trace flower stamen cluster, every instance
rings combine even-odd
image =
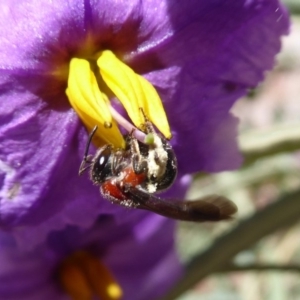
[[[79,58],[71,58],[68,82],[68,86],[66,93],[72,106],[90,132],[95,125],[100,125],[96,138],[106,143],[110,143],[117,147],[123,147],[125,146],[123,137],[116,123],[120,124],[127,129],[133,128],[126,121],[110,104],[109,98],[114,95],[123,105],[134,125],[138,128],[142,129],[145,121],[142,111],[166,138],[171,138],[170,129],[166,114],[160,98],[157,92],[150,82],[143,77],[137,74],[128,66],[121,61],[109,49],[96,54],[96,63],[94,66],[92,61]],[[96,144],[101,144],[101,142],[96,142]]]
[[[109,300],[117,300],[121,298],[123,294],[121,288],[115,280],[110,272],[105,265],[102,264],[98,258],[93,256],[87,252],[81,251],[77,251],[63,261],[59,270],[59,279],[62,286],[68,294],[70,296],[75,300],[88,299],[92,299],[94,295],[100,298],[98,299]]]

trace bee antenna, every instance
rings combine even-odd
[[[147,120],[148,122],[148,119],[142,107],[139,107],[139,109],[141,112],[146,122]]]
[[[143,109],[144,108],[139,107],[141,108],[139,108],[144,118],[145,122],[144,127],[145,125],[145,129],[147,133],[154,133],[155,131],[153,126],[151,122],[146,115]]]
[[[93,129],[89,136],[85,149],[84,155],[79,169],[79,175],[80,175],[90,166],[86,166],[87,163],[91,163],[91,161],[89,161],[88,156],[89,148],[93,137],[98,128],[97,124]]]
[[[93,129],[89,136],[86,146],[84,154],[84,160],[88,155],[88,153],[91,142],[94,135],[98,128],[97,124]]]

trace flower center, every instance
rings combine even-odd
[[[102,264],[100,260],[86,252],[80,251],[76,252],[62,262],[59,271],[59,279],[62,286],[68,295],[74,300],[91,300],[95,296],[102,300],[117,300],[122,298],[122,291],[120,287],[116,282],[107,267]]]
[[[109,50],[97,53],[95,61],[90,61],[78,58],[72,58],[69,71],[68,86],[66,93],[72,106],[90,132],[95,125],[98,125],[95,143],[98,147],[104,143],[110,143],[117,147],[124,147],[125,143],[122,135],[117,125],[119,124],[130,132],[133,126],[120,115],[110,104],[109,98],[114,95],[121,102],[135,126],[143,130],[143,126],[145,122],[143,112],[166,138],[170,138],[171,136],[169,124],[160,98],[157,92],[150,82],[143,77],[137,74],[129,67],[121,61]]]

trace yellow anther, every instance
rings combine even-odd
[[[70,66],[68,82],[68,86],[66,93],[71,104],[89,131],[96,125],[98,125],[98,129],[96,133],[94,142],[99,146],[104,143],[109,143],[113,144],[117,147],[124,147],[124,142],[123,137],[120,132],[116,123],[112,118],[109,108],[107,97],[100,92],[95,75],[91,70],[89,62],[83,59],[73,58],[70,63]]]
[[[121,134],[116,121],[123,122],[122,126],[127,125],[122,121],[117,119],[114,113],[115,121],[112,117],[110,104],[107,95],[103,92],[102,88],[117,97],[123,105],[135,126],[143,130],[145,121],[144,115],[142,114],[141,109],[147,117],[158,129],[165,137],[170,138],[171,136],[169,124],[160,98],[154,87],[143,77],[135,73],[132,69],[122,62],[110,51],[106,50],[98,54],[97,64],[102,78],[105,84],[98,82],[89,62],[85,59],[73,58],[70,62],[68,82],[68,87],[66,93],[72,106],[85,125],[89,133],[98,124],[98,129],[93,140],[94,144],[99,147],[105,143],[113,144],[116,147],[124,148],[125,142]]]
[[[153,133],[149,133],[145,136],[144,143],[149,145],[153,145],[155,141],[155,138]]]
[[[107,288],[107,293],[111,299],[120,299],[122,296],[122,290],[121,290],[119,285],[114,284],[110,284]]]
[[[120,300],[123,294],[121,287],[117,283],[108,269],[99,259],[86,252],[80,251],[73,254],[64,261],[61,266],[59,272],[59,278],[61,283],[68,295],[72,297],[73,300],[91,300],[93,296],[97,296],[100,300]]]
[[[62,264],[62,265],[59,271],[59,279],[62,286],[68,295],[74,300],[91,300],[93,296],[93,292],[89,284],[85,275],[81,269],[75,264],[70,262],[66,262]]]
[[[170,129],[166,115],[160,98],[154,87],[144,78],[136,73],[129,67],[121,61],[109,50],[101,52],[97,61],[100,72],[103,79],[107,85],[120,101],[123,105],[132,121],[137,127],[142,128],[142,126],[145,122],[143,115],[141,113],[140,108],[142,108],[144,112],[149,119],[167,138],[171,137]]]

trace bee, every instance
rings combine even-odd
[[[100,191],[103,197],[114,203],[128,207],[146,210],[156,213],[163,216],[179,220],[198,222],[211,221],[216,221],[230,219],[237,211],[237,207],[233,202],[223,196],[215,195],[208,196],[195,200],[164,199],[157,196],[156,193],[163,191],[170,187],[176,179],[177,171],[177,160],[173,149],[168,140],[156,133],[151,122],[145,118],[144,131],[148,141],[144,143],[136,139],[133,131],[125,138],[126,144],[125,149],[117,149],[112,145],[105,145],[97,150],[95,155],[88,155],[90,145],[93,137],[97,129],[97,125],[93,130],[89,136],[84,155],[79,171],[80,176],[86,169],[90,169],[90,178],[94,184],[100,186]]]

